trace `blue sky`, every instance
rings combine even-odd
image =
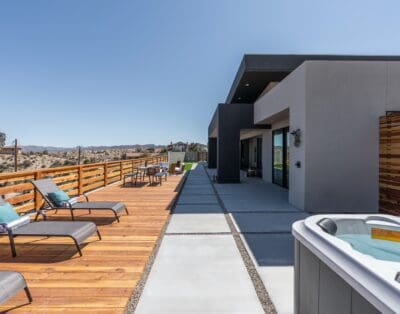
[[[208,124],[217,103],[224,101],[244,53],[320,53],[353,54],[400,54],[399,32],[400,26],[400,5],[398,1],[343,0],[337,1],[317,0],[313,1],[209,0],[107,0],[34,0],[2,0],[0,6],[0,130],[8,134],[8,142],[17,137],[23,145],[31,144],[63,146],[150,143],[162,144],[177,140],[206,142]]]

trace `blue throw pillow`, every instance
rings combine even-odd
[[[61,190],[59,190],[55,192],[48,193],[48,196],[55,206],[60,207],[65,206],[64,204],[70,200],[70,197],[63,191]]]
[[[0,205],[0,223],[4,223],[6,224],[12,221],[19,219],[20,217],[16,211],[14,209],[9,203],[5,203],[5,204]]]

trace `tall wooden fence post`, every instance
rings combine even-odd
[[[82,165],[79,165],[78,168],[78,193],[79,195],[83,194],[83,170]]]
[[[120,182],[122,180],[123,176],[123,163],[121,160],[120,165]]]
[[[108,166],[107,162],[104,162],[104,167],[103,165],[104,171],[104,186],[107,186],[108,182],[108,177],[107,179],[108,171]]]
[[[42,198],[41,194],[38,192],[36,188],[35,189],[35,200],[34,198],[35,208],[37,210],[39,210],[42,204],[43,199]],[[41,175],[42,174],[38,171],[36,171],[34,175],[34,179],[36,180],[40,179]]]

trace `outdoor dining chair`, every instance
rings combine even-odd
[[[125,174],[123,180],[123,185],[125,186],[127,182],[127,179],[131,179],[131,184],[132,186],[133,182],[136,187],[137,183],[138,178],[142,178],[143,174],[137,167],[133,172]]]

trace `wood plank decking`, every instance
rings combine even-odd
[[[169,214],[170,206],[176,196],[182,176],[171,176],[162,185],[152,186],[144,185],[136,187],[123,187],[119,184],[106,187],[90,194],[90,200],[109,200],[122,201],[128,206],[130,216],[122,215],[120,224],[111,219],[111,213],[106,213],[107,218],[102,218],[98,212],[90,215],[83,211],[77,214],[81,220],[91,220],[97,223],[103,239],[100,241],[94,236],[89,239],[87,244],[82,250],[84,256],[80,257],[70,239],[44,238],[16,238],[18,257],[11,258],[7,237],[0,237],[0,269],[18,270],[25,276],[32,293],[34,301],[29,306],[23,291],[0,307],[0,311],[23,312],[71,312],[122,313],[149,257]],[[50,219],[69,219],[68,211],[51,215]]]

